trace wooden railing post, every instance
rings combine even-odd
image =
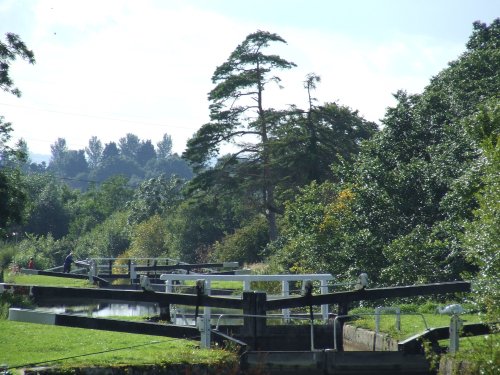
[[[258,338],[265,334],[267,322],[265,317],[266,313],[266,293],[260,292],[243,292],[243,314],[248,316],[244,316],[243,329],[243,335],[247,336],[252,338],[252,345],[253,349],[258,349]]]

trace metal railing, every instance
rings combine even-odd
[[[172,292],[173,285],[173,281],[191,281],[204,280],[206,285],[205,289],[210,295],[211,281],[238,281],[243,283],[243,292],[250,291],[252,282],[281,282],[282,292],[281,296],[289,296],[290,292],[289,283],[296,281],[304,281],[311,280],[320,282],[320,288],[321,294],[327,294],[329,287],[328,282],[335,280],[331,274],[298,274],[276,275],[197,275],[175,274],[162,274],[159,278],[165,282],[165,291],[168,293]],[[325,322],[328,318],[329,311],[327,304],[321,306],[321,312]],[[282,309],[282,312],[285,317],[290,317],[290,309]]]

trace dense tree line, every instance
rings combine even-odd
[[[499,203],[500,59],[500,19],[488,25],[476,22],[464,53],[434,77],[420,95],[400,91],[395,93],[396,105],[387,109],[381,129],[361,117],[357,111],[335,102],[318,103],[313,90],[321,83],[318,74],[309,74],[303,79],[305,108],[295,105],[278,109],[270,107],[265,88],[280,83],[278,72],[296,67],[294,63],[266,51],[270,45],[287,43],[281,36],[261,30],[250,34],[213,73],[214,88],[209,92],[210,118],[190,139],[182,158],[171,154],[171,138],[167,135],[156,146],[129,133],[117,143],[102,144],[95,136],[84,150],[68,150],[64,138],[52,144],[52,158],[47,166],[31,164],[21,158],[28,146],[22,143],[14,150],[0,146],[5,154],[0,175],[2,211],[0,227],[4,241],[0,253],[6,259],[23,262],[33,255],[41,268],[60,263],[65,252],[72,248],[78,257],[107,256],[159,256],[177,258],[185,261],[228,260],[250,263],[266,261],[271,272],[329,272],[341,278],[351,278],[365,271],[376,284],[402,284],[477,278],[482,289],[476,300],[498,311],[498,290],[491,286],[499,271]],[[8,136],[12,128],[1,119],[3,138]]]
[[[58,138],[55,143],[51,145],[51,157],[48,165],[44,162],[38,164],[29,162],[21,167],[28,172],[49,173],[60,179],[64,179],[70,187],[86,190],[91,183],[99,184],[116,175],[121,175],[127,178],[131,186],[138,186],[142,180],[165,174],[169,176],[174,175],[187,179],[192,178],[192,170],[178,155],[172,153],[172,143],[171,136],[165,134],[160,142],[155,147],[150,140],[140,140],[138,136],[128,133],[125,137],[121,138],[118,143],[112,142],[104,144],[95,136],[91,137],[85,149],[75,150],[68,149],[65,138]],[[28,145],[23,142],[24,154],[28,153]]]
[[[485,283],[483,291],[490,289],[484,296],[498,313],[498,274],[500,270],[498,246],[499,238],[498,186],[499,170],[498,155],[500,91],[500,19],[488,26],[477,22],[464,53],[433,78],[422,94],[414,95],[401,91],[396,94],[397,105],[388,109],[383,121],[383,129],[361,145],[361,149],[352,162],[344,161],[332,165],[333,179],[308,185],[287,205],[282,223],[280,238],[267,249],[276,267],[286,271],[326,271],[342,277],[352,277],[362,271],[368,272],[373,280],[386,284],[405,284],[451,280],[473,277],[478,271]]]

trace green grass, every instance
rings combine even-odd
[[[237,363],[237,357],[229,351],[198,349],[199,341],[176,339],[165,337],[55,326],[9,321],[0,318],[0,364],[6,364],[14,370],[20,367],[39,365],[48,366],[56,366],[63,369],[70,368],[96,366],[116,367],[131,366],[166,366],[175,364],[206,365],[212,366]],[[92,287],[89,281],[47,276],[16,274],[15,275],[7,274],[5,282],[18,284],[69,287]],[[117,319],[142,320],[144,317],[116,317]],[[1,305],[7,309],[9,305]]]
[[[212,365],[228,363],[236,363],[236,357],[231,353],[221,350],[197,349],[197,341],[191,341],[164,337],[64,327],[0,320],[0,363],[5,363],[11,368],[17,368],[36,365],[71,367],[102,366],[110,367],[183,364],[203,364]]]
[[[83,287],[88,288],[94,286],[88,280],[80,279],[75,279],[59,277],[49,276],[34,275],[24,274],[7,274],[5,277],[5,283],[9,283],[25,285],[51,286],[66,287]]]
[[[211,289],[215,290],[216,289],[229,290],[233,290],[236,292],[240,292],[240,294],[243,290],[243,283],[240,281],[219,281],[213,280],[215,281],[211,281]]]
[[[412,336],[425,331],[425,325],[421,316],[417,315],[401,315],[401,331],[396,330],[395,324],[396,320],[395,315],[382,315],[380,318],[380,332],[389,334],[394,339],[401,341]],[[486,336],[460,337],[460,352],[464,353],[472,351],[477,352],[478,347],[488,346],[484,343],[489,343],[492,337],[497,348],[500,347],[498,335],[492,335],[488,339]],[[422,314],[426,321],[429,328],[448,327],[450,324],[450,316],[435,314]],[[369,329],[375,332],[375,318],[372,316],[363,316],[356,320],[349,323],[359,327]],[[461,316],[464,324],[477,323],[481,322],[480,316],[476,314],[466,314]],[[439,344],[444,347],[448,346],[450,340],[440,340]]]
[[[426,328],[422,317],[418,315],[401,315],[401,331],[397,331],[395,327],[395,315],[382,315],[380,318],[380,332],[387,333],[392,337],[400,341],[416,334],[424,332]],[[450,325],[450,316],[444,315],[425,313],[427,314],[422,314],[429,328],[434,328],[448,326]],[[357,326],[375,331],[375,320],[374,316],[363,316],[358,319],[349,323]],[[476,323],[481,321],[480,317],[476,314],[465,314],[460,317],[464,320],[464,324],[471,323]]]
[[[243,285],[241,281],[227,281],[213,280],[210,287],[212,291],[217,290],[229,290],[240,295],[243,290]],[[187,280],[183,281],[182,285],[178,286],[174,286],[174,290],[182,292],[185,287],[193,287],[197,284],[195,280]],[[200,280],[204,277],[200,276]]]

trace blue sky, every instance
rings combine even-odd
[[[12,67],[12,77],[24,95],[19,99],[0,92],[0,114],[13,124],[15,138],[25,138],[31,152],[50,155],[50,146],[59,137],[65,138],[70,149],[83,149],[91,136],[96,136],[104,142],[117,141],[128,132],[157,143],[166,132],[173,137],[174,151],[181,153],[188,138],[208,119],[207,93],[213,88],[210,78],[215,68],[225,61],[234,48],[250,33],[260,29],[277,33],[287,40],[287,45],[273,47],[272,51],[297,64],[297,68],[280,74],[284,88],[267,90],[265,102],[276,109],[291,104],[306,107],[306,97],[302,85],[305,75],[313,71],[323,78],[315,94],[320,103],[334,101],[358,110],[367,119],[378,122],[384,115],[386,108],[394,104],[392,94],[401,88],[413,93],[421,92],[432,77],[463,52],[475,19],[488,23],[500,16],[500,1],[490,0],[307,0],[163,0],[0,0],[0,38],[7,32],[16,32],[35,53],[37,62],[33,67],[19,60]]]

